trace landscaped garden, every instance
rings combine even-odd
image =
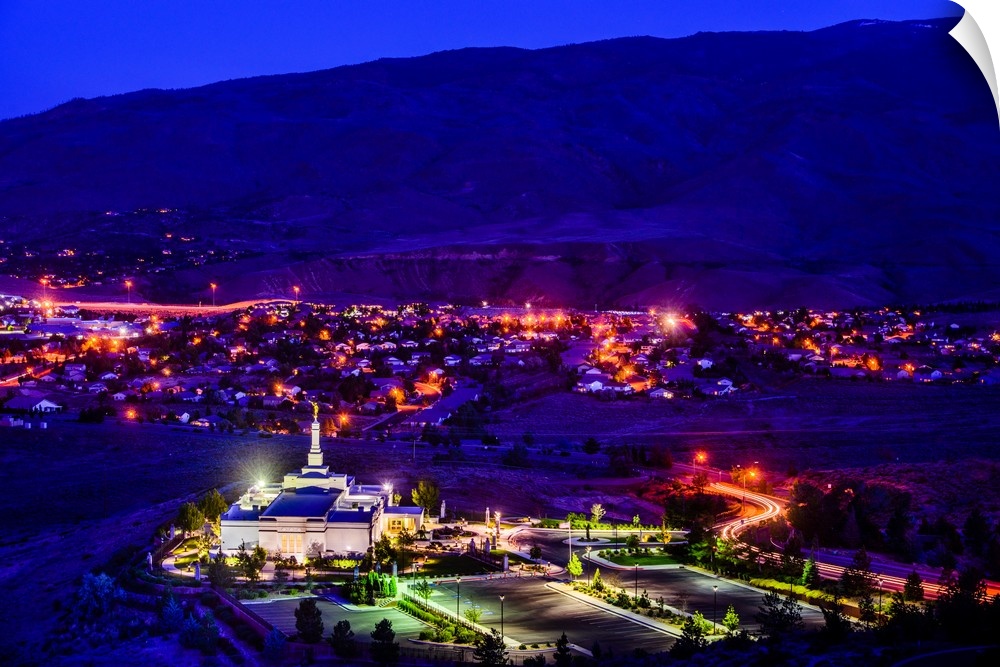
[[[618,565],[631,567],[637,565],[641,567],[648,566],[681,564],[680,558],[670,553],[669,548],[662,548],[627,549],[603,550],[596,552],[598,556]]]

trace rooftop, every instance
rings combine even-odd
[[[301,489],[297,491],[283,491],[260,516],[267,517],[323,517],[328,512],[338,496],[331,494],[327,490],[314,489]]]

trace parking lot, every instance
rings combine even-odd
[[[605,652],[609,647],[617,651],[641,648],[649,652],[667,651],[675,641],[670,635],[638,624],[546,587],[546,581],[541,578],[463,580],[460,585],[450,582],[437,585],[431,599],[446,608],[454,609],[457,588],[461,588],[461,613],[473,605],[482,609],[481,626],[500,628],[500,595],[504,595],[503,612],[504,633],[509,640],[528,645],[554,643],[564,631],[570,642],[590,650],[597,641]]]

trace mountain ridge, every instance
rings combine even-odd
[[[452,264],[456,276],[482,272],[489,298],[614,303],[673,295],[678,270],[712,285],[735,270],[754,298],[780,299],[780,278],[813,277],[816,302],[840,303],[848,295],[915,301],[962,298],[1000,288],[998,202],[991,189],[999,176],[996,122],[988,88],[964,51],[947,35],[951,20],[868,24],[860,20],[812,32],[702,33],[672,40],[634,37],[534,50],[505,47],[462,49],[407,59],[386,59],[314,72],[237,79],[179,91],[152,90],[67,103],[42,114],[0,122],[0,212],[20,240],[42,235],[40,225],[85,248],[88,234],[142,235],[145,223],[101,220],[104,211],[164,207],[183,210],[193,228],[220,241],[252,237],[275,267],[258,270],[259,262],[211,265],[211,276],[243,284],[241,296],[265,294],[272,284],[305,280],[296,270],[324,257],[363,272],[340,277],[387,298],[472,298],[457,279],[436,285],[432,276],[420,278],[421,289],[403,288],[427,254]],[[205,269],[139,277],[150,294],[172,299],[204,294]],[[579,275],[555,273],[546,284],[549,256],[568,266],[588,260],[628,267],[581,291]],[[488,256],[513,248],[514,264],[494,267],[455,256],[461,245]],[[713,305],[752,305],[736,289],[725,298],[688,285],[685,295]],[[337,292],[317,278],[314,293]],[[832,275],[809,267],[843,267]],[[365,264],[383,255],[392,265]]]

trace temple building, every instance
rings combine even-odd
[[[418,507],[402,507],[392,504],[392,487],[357,484],[351,475],[331,472],[325,464],[320,442],[320,427],[315,410],[307,463],[300,471],[287,473],[281,483],[256,483],[221,516],[222,551],[231,555],[244,543],[248,549],[259,544],[270,553],[280,553],[285,557],[294,556],[301,562],[305,556],[361,556],[383,533],[394,534],[404,530],[415,532],[423,522],[423,509]]]

